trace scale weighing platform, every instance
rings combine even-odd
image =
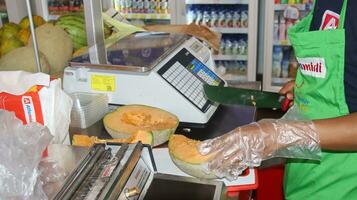
[[[106,93],[109,98],[109,103],[114,105],[141,104],[157,107],[168,111],[178,116],[180,122],[185,123],[203,125],[207,123],[216,110],[218,105],[208,100],[205,96],[203,88],[203,84],[208,84],[218,86],[226,85],[225,81],[221,78],[212,70],[214,63],[209,49],[196,38],[180,34],[156,33],[137,33],[118,41],[106,49],[106,58],[104,63],[94,62],[89,53],[75,58],[70,63],[70,67],[65,68],[64,77],[64,90],[69,93],[79,92]]]

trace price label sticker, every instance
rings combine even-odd
[[[116,80],[115,76],[97,75],[92,75],[91,78],[91,86],[92,90],[110,92],[114,92],[116,88],[115,89],[116,84]]]

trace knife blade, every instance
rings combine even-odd
[[[282,103],[283,97],[277,93],[246,89],[237,88],[233,87],[213,86],[209,85],[204,85],[204,91],[208,99],[215,102],[222,104],[237,104],[241,105],[254,106],[260,108],[267,108],[278,109],[282,108]],[[285,105],[287,104],[285,99],[283,103]]]

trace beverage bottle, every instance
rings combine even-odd
[[[248,11],[242,11],[241,16],[241,26],[245,28],[248,28]]]
[[[280,77],[281,73],[281,67],[282,62],[283,54],[281,46],[274,46],[273,49],[273,53],[272,58],[273,56],[272,71],[272,77]]]
[[[233,41],[232,49],[232,53],[233,55],[237,55],[241,52],[239,52],[240,48],[240,45],[238,41],[236,40]]]
[[[222,27],[226,27],[227,23],[226,22],[226,18],[223,10],[222,9],[219,13],[219,21],[218,19],[219,23],[219,26]]]
[[[227,55],[232,55],[232,46],[233,46],[232,42],[230,38],[228,38],[227,40],[226,38],[225,45],[225,49],[224,54]]]
[[[140,0],[131,0],[131,7],[129,7],[129,12],[132,13],[138,13],[139,12],[138,7],[138,2],[136,2]]]
[[[220,44],[220,48],[219,53],[223,55],[225,52],[225,41],[226,40],[222,39]]]
[[[229,11],[227,11],[226,14],[226,23],[227,27],[228,27],[232,28],[233,26],[233,17],[231,12]]]
[[[144,13],[144,4],[143,0],[137,0],[137,12],[140,13]]]
[[[296,2],[296,0],[288,0],[288,4],[290,5],[294,5]]]
[[[224,76],[226,72],[226,69],[222,61],[218,61],[216,64],[216,71],[220,76]]]
[[[161,13],[161,4],[160,0],[156,0],[155,5],[155,12],[157,13]]]
[[[132,13],[133,10],[132,9],[133,4],[132,0],[126,0],[125,3],[125,7],[126,13]]]
[[[244,39],[240,39],[238,43],[238,54],[241,55],[246,55],[247,53],[247,43]]]
[[[211,19],[210,20],[211,16],[210,16],[208,11],[206,10],[204,10],[203,13],[203,21],[202,25],[204,25],[210,27],[211,25],[211,21],[210,23]]]
[[[241,17],[239,13],[239,11],[234,11],[233,16],[233,26],[239,28],[241,27],[241,23],[240,18]]]
[[[119,12],[120,12],[121,9],[120,0],[114,0],[114,9]]]
[[[274,23],[273,32],[273,38],[274,42],[278,42],[279,40],[279,20],[277,15],[275,15]]]
[[[148,0],[144,0],[143,5],[143,13],[149,13],[150,5],[150,1]]]
[[[284,18],[282,16],[280,21],[279,28],[279,40],[282,41],[286,40],[286,23]]]
[[[196,18],[196,14],[194,10],[193,9],[189,9],[188,13],[187,14],[187,23],[189,24],[194,23]]]
[[[288,2],[288,0],[281,0],[281,4],[287,4]]]
[[[156,5],[156,1],[154,0],[150,0],[150,4],[149,8],[148,13],[155,13]]]
[[[196,22],[195,22],[197,25],[201,25],[203,20],[203,18],[201,10],[197,10],[196,15]]]
[[[214,27],[218,27],[219,20],[217,12],[214,10],[212,10],[211,13],[211,25],[209,26]]]
[[[289,73],[289,63],[290,53],[290,49],[288,48],[284,48],[283,52],[282,67],[281,72],[282,78],[287,78]]]
[[[167,14],[168,12],[168,0],[161,0],[160,6],[161,12],[162,13]]]
[[[279,0],[274,0],[275,5],[276,4],[280,4],[282,2]]]

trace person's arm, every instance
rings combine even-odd
[[[323,149],[335,151],[357,151],[357,112],[352,114],[341,117],[329,119],[318,120],[314,121],[318,133],[320,137],[320,144]],[[288,82],[283,86],[279,92],[282,95],[291,100],[293,100],[294,96],[293,89],[294,89],[295,81],[293,80]]]
[[[335,151],[357,151],[357,114],[351,114],[342,117],[318,120],[313,121],[309,120],[304,121],[281,119],[267,119],[263,120],[239,127],[219,137],[204,141],[198,146],[200,153],[204,155],[211,154],[216,155],[205,165],[208,170],[220,177],[237,178],[242,171],[248,167],[255,167],[260,165],[262,160],[277,157],[308,159],[318,160],[320,157],[321,149]],[[293,87],[294,83],[290,82],[279,92],[284,95],[293,94]]]
[[[320,144],[322,149],[336,151],[357,151],[357,113],[353,113],[348,115],[336,118],[319,120],[314,121],[315,126],[320,139]]]

